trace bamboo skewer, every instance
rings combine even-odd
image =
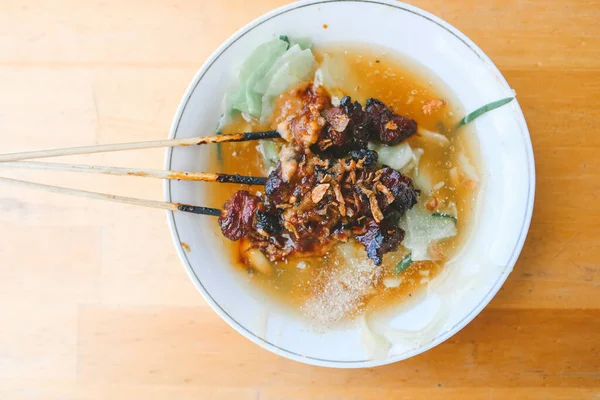
[[[131,150],[167,147],[176,147],[218,143],[246,141],[281,137],[277,131],[266,131],[264,132],[250,132],[227,135],[205,136],[189,138],[126,143],[88,146],[23,152],[4,154],[0,155],[0,162],[15,161],[29,159],[98,153]]]
[[[227,183],[234,183],[252,185],[264,185],[267,178],[261,177],[246,176],[235,174],[228,174],[197,172],[175,171],[116,167],[57,163],[17,161],[18,162],[4,162],[0,163],[0,168],[4,167],[25,169],[46,170],[77,172],[125,176],[136,176],[163,179],[194,181],[201,181]]]
[[[166,202],[113,195],[55,186],[42,184],[2,177],[0,177],[0,182],[8,183],[27,188],[39,189],[54,193],[71,195],[79,197],[102,200],[147,207],[175,211],[180,211],[206,215],[221,216],[222,210],[214,208],[196,206],[178,203]]]
[[[265,132],[251,132],[223,135],[178,139],[90,146],[24,152],[5,154],[0,154],[0,166],[18,168],[80,172],[127,176],[137,176],[167,179],[198,181],[208,181],[226,183],[239,183],[253,185],[264,185],[267,178],[225,174],[196,172],[174,171],[114,167],[40,162],[15,162],[20,160],[62,156],[165,147],[187,146],[217,143],[236,142],[281,137],[277,131],[267,131]],[[223,213],[221,209],[184,204],[134,198],[87,191],[0,177],[0,183],[8,183],[23,187],[43,190],[54,193],[65,194],[79,197],[109,201],[174,211],[179,211],[206,215],[219,216]]]

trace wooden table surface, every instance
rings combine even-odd
[[[509,279],[491,304],[461,332],[431,351],[401,363],[368,370],[334,370],[308,366],[284,359],[256,346],[229,327],[205,303],[184,272],[172,244],[163,212],[5,187],[0,191],[0,399],[420,399],[499,399],[600,398],[600,101],[600,2],[569,0],[412,0],[414,4],[440,16],[469,36],[490,56],[516,90],[532,135],[537,171],[537,192],[531,229],[521,257]],[[180,98],[199,66],[220,43],[249,20],[287,2],[283,0],[56,0],[48,1],[4,0],[0,6],[0,152],[165,138]],[[161,200],[161,183],[143,179],[2,170],[1,175]],[[68,158],[77,162],[162,168],[163,150],[143,151]]]

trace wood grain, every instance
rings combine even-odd
[[[442,17],[473,39],[495,62],[516,90],[531,132],[537,167],[537,193],[531,230],[518,264],[497,297],[471,324],[441,346],[405,362],[369,370],[332,370],[302,365],[266,352],[234,332],[205,304],[188,279],[175,254],[162,212],[64,197],[21,189],[0,191],[0,296],[0,399],[247,399],[276,400],[316,399],[548,399],[600,398],[600,157],[600,110],[597,95],[600,85],[600,1],[505,0],[424,0],[412,3]],[[174,112],[190,79],[207,56],[237,28],[270,9],[287,3],[283,0],[163,0],[45,1],[7,0],[0,7],[0,147],[3,152],[165,138]],[[121,177],[93,177],[35,171],[11,171],[9,176],[157,200],[161,197],[161,183]],[[94,164],[160,168],[163,150],[138,152],[93,155]],[[64,161],[84,163],[90,159],[73,156]]]

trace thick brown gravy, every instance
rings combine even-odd
[[[465,241],[474,213],[477,184],[461,175],[457,176],[458,154],[464,153],[474,165],[478,165],[471,133],[465,127],[458,132],[449,131],[464,114],[464,110],[442,83],[422,68],[394,57],[384,51],[376,51],[354,46],[339,45],[334,47],[312,49],[319,62],[332,62],[343,66],[336,81],[339,95],[348,95],[364,104],[367,98],[373,97],[382,101],[397,113],[413,118],[421,127],[434,132],[443,132],[450,140],[450,146],[441,146],[436,142],[417,134],[407,140],[413,149],[424,149],[418,168],[428,174],[432,185],[436,187],[433,194],[441,205],[456,204],[458,215],[458,235],[440,242],[440,247],[445,257],[443,261],[429,261],[417,262],[399,275],[395,274],[394,267],[407,252],[402,246],[397,252],[387,254],[381,267],[374,273],[362,247],[356,243],[339,245],[322,258],[293,259],[273,264],[271,274],[256,273],[243,264],[238,243],[230,243],[232,261],[259,287],[318,322],[331,323],[346,320],[362,310],[378,308],[397,303],[434,278]],[[262,159],[255,142],[222,144],[220,161],[215,155],[213,171],[260,176],[265,176]],[[267,125],[251,124],[239,118],[225,127],[224,133],[230,133],[275,128],[276,114],[272,123]],[[211,196],[217,204],[223,204],[240,186],[222,184],[211,186]],[[429,114],[424,112],[423,105],[432,100],[443,100],[445,104]],[[261,191],[260,187],[243,187],[252,192]],[[420,202],[427,202],[431,197],[421,196]],[[285,101],[285,93],[278,102]]]

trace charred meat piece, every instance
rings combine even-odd
[[[350,118],[341,107],[334,107],[327,110],[323,114],[328,125],[323,134],[319,140],[318,145],[319,150],[324,151],[331,147],[335,147],[340,148],[349,145],[352,140],[348,126],[350,123]]]
[[[296,200],[302,199],[307,193],[311,191],[314,185],[316,184],[317,178],[312,172],[310,175],[303,175],[299,180],[298,184],[294,188],[292,194],[292,201],[295,196]],[[293,201],[294,204],[297,201]]]
[[[381,120],[384,116],[391,113],[387,106],[382,102],[378,100],[373,98],[369,98],[366,103],[365,109],[367,113],[373,122],[377,122]]]
[[[378,126],[379,139],[383,143],[389,145],[394,145],[399,143],[414,134],[417,129],[417,125],[414,120],[395,114],[391,114],[391,115],[383,119]]]
[[[317,144],[317,149],[321,152],[327,152],[337,157],[342,157],[348,153],[351,149],[358,149],[366,147],[370,133],[370,118],[363,110],[361,105],[357,102],[352,103],[351,98],[347,96],[342,99],[339,107],[334,107],[327,110],[323,113],[327,124]]]
[[[373,137],[386,144],[396,144],[416,131],[416,122],[395,114],[377,99],[369,99],[366,109],[349,97],[343,97],[339,107],[331,107],[328,97],[310,85],[294,94],[301,100],[294,114],[289,114],[278,129],[287,143],[282,147],[277,167],[266,180],[264,195],[256,196],[240,190],[226,203],[219,221],[223,234],[233,241],[246,237],[251,247],[262,251],[271,261],[282,260],[292,255],[309,256],[323,256],[335,243],[348,241],[353,235],[364,246],[370,259],[379,266],[385,253],[396,250],[404,237],[404,231],[398,227],[396,219],[417,202],[417,193],[410,179],[398,171],[386,166],[380,167],[377,153],[367,148],[368,140]]]
[[[351,97],[349,96],[344,96],[340,101],[340,107],[343,107],[348,113],[348,107],[351,107],[352,105]]]
[[[339,107],[332,107],[324,112],[324,116],[326,120],[329,124],[332,129],[338,132],[344,132],[348,126],[350,122],[350,118],[343,108]]]
[[[375,265],[381,265],[382,261],[383,255],[389,252],[397,250],[405,235],[404,231],[400,228],[392,224],[385,220],[378,224],[371,218],[366,218],[361,225],[354,228],[353,231],[357,240],[364,245],[367,252],[368,257],[373,261]]]
[[[377,169],[377,154],[367,149],[353,150],[347,157],[339,159],[324,159],[310,152],[296,153],[297,169],[287,182],[282,177],[281,163],[269,176],[265,186],[265,195],[259,198],[244,191],[237,192],[225,205],[225,211],[220,221],[224,235],[233,240],[246,237],[272,261],[284,259],[292,254],[307,256],[320,256],[330,249],[336,242],[349,240],[348,233],[352,233],[365,247],[370,258],[377,264],[381,263],[383,254],[396,249],[403,238],[403,232],[391,221],[390,214],[400,215],[416,203],[416,193],[409,178],[388,167]],[[238,209],[239,216],[231,216]]]
[[[371,119],[373,129],[376,137],[383,143],[389,145],[394,145],[409,137],[415,133],[417,129],[417,125],[414,120],[398,115],[389,110],[385,104],[378,100],[372,98],[367,100],[366,107],[366,111]]]
[[[351,99],[348,95],[341,99],[340,105],[348,116],[351,122],[351,133],[355,146],[361,148],[366,146],[370,136],[371,126],[371,118],[362,108],[359,102],[352,103]]]
[[[280,203],[287,202],[287,200],[291,195],[291,191],[293,188],[283,180],[281,173],[281,165],[278,165],[277,168],[270,173],[265,184],[265,192],[273,202]]]
[[[305,192],[305,186],[311,186],[310,184],[315,178],[316,177],[298,176],[299,174],[292,176],[290,180],[283,180],[282,173],[281,164],[276,169],[270,173],[265,185],[265,192],[268,198],[273,204],[281,206],[288,203],[294,203],[294,197],[298,198],[300,196]]]
[[[330,97],[322,86],[317,86],[310,84],[305,87],[304,89],[299,92],[301,98],[304,102],[308,104],[312,104],[316,109],[321,110],[331,107]]]
[[[326,153],[336,155],[340,154],[343,155],[343,151],[344,147],[348,144],[350,139],[346,133],[334,130],[331,126],[328,126],[323,132],[319,140],[316,145],[315,152],[322,153]]]
[[[412,208],[417,202],[417,194],[412,183],[412,180],[394,169],[388,167],[384,167],[381,174],[380,181],[391,193],[395,199],[391,205],[396,210],[402,214],[407,210]]]
[[[320,114],[319,110],[315,106],[309,105],[309,110],[298,117],[293,119],[290,123],[291,130],[294,138],[297,143],[304,147],[307,147],[317,142],[322,129],[325,125],[325,119]]]
[[[357,150],[353,150],[349,152],[349,157],[357,162],[364,160],[362,166],[367,170],[373,170],[377,167],[378,156],[377,152],[365,148],[361,148]]]
[[[330,106],[330,102],[329,97],[322,88],[317,88],[312,85],[308,85],[307,87],[297,92],[300,100],[305,104],[301,112],[297,115],[289,118],[277,125],[277,129],[283,139],[289,142],[294,142],[303,147],[307,147],[317,142],[322,130],[326,123],[325,119],[321,115],[321,111]]]
[[[223,206],[223,212],[218,221],[224,236],[233,241],[236,241],[243,237],[248,235],[253,229],[253,219],[259,207],[260,201],[259,197],[252,195],[247,191],[237,191]]]
[[[297,152],[285,157],[293,161],[294,168],[288,168],[283,156],[276,169],[270,173],[265,184],[265,192],[270,202],[276,205],[282,206],[282,202],[292,204],[303,197],[306,193],[310,192],[317,181],[317,177],[315,173],[315,166],[313,162],[306,161],[315,155],[308,155]]]
[[[280,221],[279,215],[275,215],[264,211],[257,211],[256,216],[254,222],[254,227],[258,230],[262,230],[266,234],[271,236],[276,235],[280,233],[282,229]]]

